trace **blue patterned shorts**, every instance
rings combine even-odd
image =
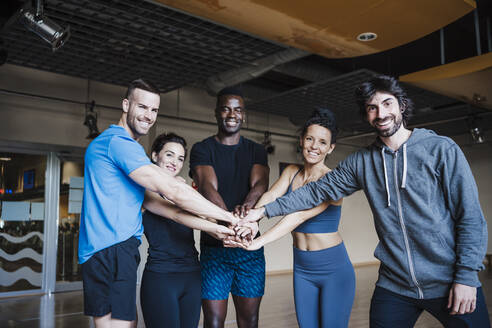
[[[256,251],[248,251],[238,248],[226,248],[202,246],[200,257],[202,280],[202,299],[215,300],[220,300],[227,299],[230,291],[235,296],[251,298],[261,297],[264,293],[265,281],[265,261],[263,248]]]

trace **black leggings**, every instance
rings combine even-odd
[[[143,315],[145,324],[147,328],[161,327],[172,328],[197,328],[200,316],[201,300],[201,275],[199,271],[193,272],[167,273],[158,273],[145,270],[142,279],[140,296]]]

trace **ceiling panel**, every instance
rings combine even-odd
[[[309,116],[315,108],[323,107],[331,109],[336,115],[338,125],[341,131],[341,138],[370,132],[372,128],[362,120],[355,102],[354,91],[358,85],[371,79],[376,73],[364,69],[352,72],[294,89],[266,99],[248,104],[248,110],[262,111],[274,114],[288,116],[294,124],[301,125]],[[410,121],[410,125],[447,120],[454,118],[465,117],[469,115],[483,113],[484,109],[477,108],[461,103],[454,99],[431,92],[408,84],[402,83],[409,97],[415,102],[415,114]]]
[[[131,80],[143,76],[154,82],[163,91],[169,91],[189,83],[203,80],[220,72],[245,65],[286,48],[251,36],[165,7],[158,4],[142,0],[46,0],[45,15],[63,26],[70,25],[72,36],[63,47],[53,53],[49,45],[17,22],[7,28],[2,37],[9,54],[8,63],[126,86]]]

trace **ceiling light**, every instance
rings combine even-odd
[[[357,36],[357,40],[364,42],[367,42],[375,40],[377,38],[377,34],[372,32],[366,32],[362,33]]]
[[[10,157],[0,157],[0,161],[10,161],[13,159]]]
[[[481,118],[474,115],[470,115],[472,116],[468,117],[467,122],[472,139],[474,143],[479,144],[484,143],[485,140],[483,136],[482,131],[477,123]]]
[[[470,130],[471,135],[474,143],[475,143],[479,144],[484,143],[485,140],[479,127],[472,127]]]
[[[269,131],[265,131],[264,135],[264,139],[263,143],[262,143],[264,147],[267,154],[271,154],[275,151],[275,147],[276,146],[272,145],[271,137],[271,133]]]
[[[67,41],[70,36],[70,27],[63,28],[55,22],[43,15],[43,0],[36,0],[36,11],[32,8],[23,8],[20,12],[20,21],[30,30],[47,42],[50,43],[53,51],[59,49]]]
[[[93,139],[97,137],[100,133],[97,126],[97,113],[93,111],[93,110],[95,106],[95,101],[90,102],[92,103],[86,105],[85,119],[83,124],[87,126],[89,130],[89,135],[85,138],[88,139]]]

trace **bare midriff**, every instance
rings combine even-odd
[[[315,251],[333,247],[343,242],[341,236],[338,232],[328,233],[310,233],[292,232],[293,239],[295,247],[301,250],[308,251]]]

